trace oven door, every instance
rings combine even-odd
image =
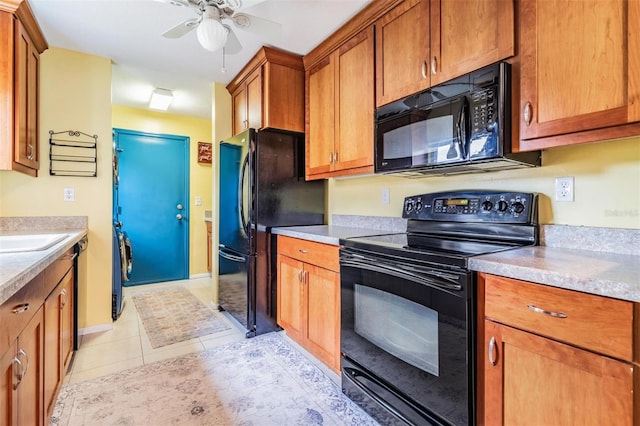
[[[376,172],[385,172],[396,171],[461,162],[467,160],[468,118],[468,101],[464,95],[455,99],[443,101],[423,108],[416,108],[387,117],[376,123],[375,168]]]
[[[342,248],[340,252],[341,271],[341,363],[343,392],[383,424],[421,424],[464,425],[473,424],[473,375],[474,307],[472,292],[472,274],[468,271],[440,269],[428,265],[380,255],[351,248]]]

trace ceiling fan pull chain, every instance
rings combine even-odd
[[[222,52],[222,66],[221,71],[222,73],[226,73],[227,72],[225,60],[225,49],[223,45]]]

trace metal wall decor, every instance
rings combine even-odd
[[[78,131],[70,130],[59,132],[54,132],[50,129],[49,133],[50,155],[50,175],[55,176],[70,176],[93,177],[97,177],[97,135],[91,135]]]

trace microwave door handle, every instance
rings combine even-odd
[[[461,159],[465,160],[467,158],[466,151],[466,122],[465,118],[466,114],[466,98],[462,98],[461,105],[459,112],[458,119],[456,124],[456,128],[457,140],[460,150]]]

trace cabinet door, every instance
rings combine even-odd
[[[430,40],[431,54],[429,65],[431,73],[430,83],[432,86],[473,71],[514,55],[515,51],[514,14],[514,0],[477,0],[453,1],[431,0],[430,21],[431,36]]]
[[[339,48],[336,54],[336,77],[337,86],[336,103],[337,119],[335,125],[336,135],[335,152],[334,156],[335,162],[334,166],[335,170],[354,169],[369,166],[373,167],[373,147],[374,109],[374,54],[373,27],[370,27]]]
[[[38,66],[39,56],[26,30],[20,21],[16,19],[15,44],[15,122],[15,144],[14,161],[31,169],[37,170],[39,165],[38,161],[37,124],[38,99],[37,95],[38,83]]]
[[[307,319],[306,296],[305,287],[302,280],[304,263],[300,262],[285,256],[278,255],[278,284],[277,295],[278,299],[277,318],[278,323],[282,328],[286,330],[288,336],[299,342],[303,342],[306,336],[306,323]]]
[[[62,353],[61,376],[62,381],[67,371],[73,353],[74,341],[74,316],[73,314],[75,301],[74,298],[74,279],[73,270],[70,270],[65,276],[61,284],[63,287],[61,293],[61,349]]]
[[[429,48],[429,0],[407,0],[388,13],[376,22],[376,106],[380,106],[391,102],[425,89],[430,86],[428,63],[430,57]]]
[[[622,126],[640,120],[640,73],[638,69],[640,62],[640,2],[623,0],[588,0],[583,1],[561,0],[522,0],[520,6],[520,50],[521,58],[520,133],[520,149],[525,150],[627,136],[640,133],[640,125]]]
[[[253,128],[257,129],[262,128],[262,80],[261,67],[259,67],[253,74],[249,76],[246,84],[247,100],[247,113],[248,127],[244,128]]]
[[[17,424],[17,402],[16,393],[13,387],[17,381],[16,368],[17,368],[15,359],[17,351],[17,345],[15,340],[8,348],[6,352],[0,358],[0,424],[5,425],[12,425]]]
[[[334,110],[335,104],[335,66],[330,56],[307,72],[307,85],[308,121],[306,144],[306,172],[307,178],[333,170],[333,159],[335,132],[334,128],[335,120]]]
[[[631,426],[633,421],[633,366],[619,361],[489,321],[485,321],[485,349],[484,382],[485,414],[484,425],[598,425],[611,424]]]
[[[307,285],[308,299],[308,341],[311,351],[335,371],[339,371],[340,359],[340,302],[339,298],[340,286],[339,274],[335,272],[312,265],[305,264],[305,277]]]
[[[242,85],[237,91],[232,94],[233,131],[234,136],[247,128],[248,121],[247,114],[247,95],[246,86]]]
[[[17,388],[18,410],[18,424],[25,425],[44,425],[43,384],[43,338],[44,334],[43,325],[43,310],[41,307],[20,335],[18,339],[18,357],[21,361],[25,369],[22,380]]]
[[[44,406],[48,416],[50,415],[55,404],[55,396],[57,387],[62,378],[61,368],[62,362],[62,352],[61,348],[62,336],[62,326],[61,322],[62,302],[64,296],[62,292],[64,288],[63,283],[60,283],[53,291],[45,301],[44,306],[44,350],[46,354],[44,361]]]

